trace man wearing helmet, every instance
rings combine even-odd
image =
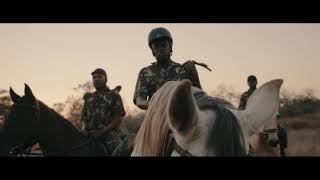
[[[247,102],[249,98],[256,89],[257,83],[257,79],[254,75],[250,75],[247,79],[248,87],[249,85],[249,90],[245,92],[241,95],[240,101],[238,109],[240,110],[244,110],[246,107]]]
[[[149,66],[142,68],[139,73],[138,78],[135,89],[133,102],[141,109],[146,110],[148,106],[148,103],[152,96],[162,85],[168,81],[172,81],[186,79],[190,79],[194,87],[202,88],[201,87],[199,80],[197,71],[193,62],[194,61],[188,61],[183,65],[178,64],[171,59],[173,41],[170,32],[164,28],[160,27],[154,29],[149,33],[148,40],[149,47],[151,48],[153,56],[156,58],[156,62],[153,63]],[[189,75],[192,74],[192,76]]]
[[[106,72],[102,69],[99,68],[91,73],[93,81],[94,86],[96,91],[92,93],[86,93],[84,96],[84,106],[82,110],[81,119],[84,125],[83,130],[85,134],[103,143],[108,155],[111,155],[114,150],[121,142],[118,130],[120,124],[123,116],[126,114],[123,105],[121,97],[116,90],[110,90],[108,86],[106,85],[107,81],[107,76]]]

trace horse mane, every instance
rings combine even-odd
[[[233,113],[227,109],[227,107],[232,109],[235,107],[231,103],[223,99],[218,98],[209,96],[204,93],[200,91],[194,95],[198,106],[201,110],[210,109],[215,111],[217,115],[214,125],[211,127],[207,144],[209,148],[214,148],[214,153],[215,151],[216,156],[246,156],[245,142],[244,137],[239,121]]]
[[[170,95],[174,90],[176,86],[176,84],[169,81],[162,86],[153,96],[150,101],[148,108],[146,111],[145,117],[137,134],[135,140],[134,145],[135,143],[135,148],[133,154],[139,156],[143,155],[148,156],[164,156],[168,132],[169,132],[169,125],[168,127],[166,108],[168,106]]]

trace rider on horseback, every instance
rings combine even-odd
[[[245,92],[241,95],[239,106],[238,110],[244,110],[246,107],[247,102],[249,98],[252,94],[257,88],[256,89],[257,83],[257,79],[254,75],[250,75],[247,79],[248,87],[249,85],[249,90]]]
[[[99,68],[92,72],[93,83],[96,91],[92,93],[86,93],[84,96],[84,106],[82,110],[81,119],[84,125],[83,129],[84,133],[91,137],[100,141],[103,143],[109,155],[113,152],[116,147],[121,143],[119,132],[119,126],[121,122],[123,116],[126,114],[123,105],[121,97],[116,90],[110,90],[108,86],[106,85],[107,81],[107,76],[106,72],[102,69]]]
[[[198,73],[195,67],[195,63],[206,67],[207,68],[205,64],[200,64],[194,61],[188,61],[182,65],[175,62],[171,59],[172,51],[172,46],[173,42],[172,37],[169,31],[164,28],[160,27],[154,29],[149,33],[148,40],[149,47],[151,48],[153,55],[157,61],[153,63],[149,66],[142,68],[139,73],[138,78],[135,89],[133,102],[141,109],[146,110],[148,107],[148,103],[153,95],[162,85],[168,81],[172,81],[186,79],[191,79],[192,85],[201,89],[201,85],[199,80]]]
[[[238,110],[245,110],[249,98],[254,92],[257,88],[257,80],[256,76],[252,75],[250,75],[247,79],[248,87],[249,85],[249,90],[245,92],[241,95],[239,106]],[[279,141],[281,153],[281,156],[285,156],[285,148],[287,148],[287,134],[286,130],[283,127],[282,128],[278,122],[277,129],[277,134]],[[250,155],[253,155],[252,149],[251,145],[250,148]],[[278,119],[280,115],[280,114],[278,109],[277,116]],[[264,135],[267,135],[267,133],[263,133],[262,135],[265,137]]]

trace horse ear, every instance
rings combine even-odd
[[[29,97],[33,99],[31,100],[35,100],[35,96],[34,96],[32,91],[30,87],[26,84],[25,85],[25,89],[24,90],[26,97]]]
[[[192,94],[191,89],[191,82],[188,80],[184,80],[180,82],[178,83],[180,83],[171,95],[169,102],[168,110],[169,118],[169,125],[173,129],[178,133],[184,135],[190,132],[196,125],[198,118],[198,113],[196,107],[195,101]]]
[[[9,93],[10,91],[10,96],[13,102],[16,103],[20,100],[21,97],[17,94],[16,94],[12,88],[10,87]]]
[[[281,79],[277,79],[266,83],[263,85],[252,94],[249,99],[245,110],[241,111],[229,109],[231,110],[239,120],[247,135],[251,136],[255,133],[269,120],[273,117],[278,109],[279,103],[279,99],[280,90],[283,80]]]

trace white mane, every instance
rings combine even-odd
[[[137,135],[135,139],[135,148],[131,156],[163,156],[165,151],[165,147],[166,139],[169,129],[167,119],[166,107],[168,106],[169,100],[171,94],[174,90],[177,84],[169,81],[153,95],[150,102],[143,122]]]

